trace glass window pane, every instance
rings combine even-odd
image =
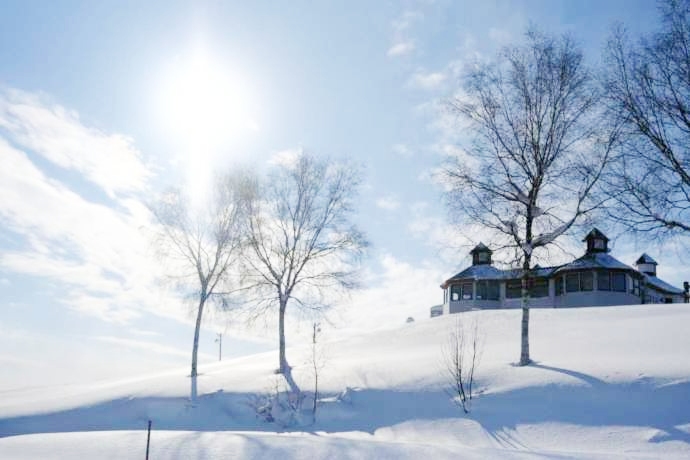
[[[530,292],[530,297],[544,297],[548,296],[548,280],[544,278],[538,278],[532,280]]]
[[[559,296],[563,294],[564,286],[563,276],[559,274],[556,278],[555,283],[555,287],[556,295]]]
[[[624,273],[611,273],[611,287],[613,291],[622,292],[626,292],[626,278]]]
[[[461,286],[459,285],[452,285],[451,288],[451,300],[454,301],[459,301],[461,298]]]
[[[597,271],[597,280],[598,290],[607,291],[611,291],[611,284],[610,279],[609,272],[605,271]]]
[[[508,280],[506,286],[506,298],[521,298],[521,280]]]
[[[488,289],[487,298],[490,300],[499,300],[500,294],[499,282],[494,280],[492,280],[488,282]]]
[[[580,275],[580,289],[583,291],[592,291],[593,289],[593,272],[581,272]]]
[[[476,282],[476,299],[481,300],[485,300],[486,298],[487,282],[486,280],[481,280]]]
[[[471,300],[473,297],[473,290],[472,283],[463,283],[462,288],[462,299],[465,300]]]
[[[570,273],[566,275],[566,292],[575,292],[579,291],[579,274],[577,273]]]

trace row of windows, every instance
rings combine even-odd
[[[544,278],[533,278],[529,280],[528,290],[530,298],[545,297],[549,296],[548,289],[548,279]],[[509,280],[506,284],[506,298],[520,298],[522,295],[522,280]]]
[[[635,295],[639,295],[640,289],[639,279],[633,279],[632,286],[628,286],[626,273],[618,272],[598,271],[596,277],[597,283],[597,290],[602,291],[627,292],[629,287],[630,292]],[[564,276],[558,276],[555,283],[556,291],[556,295],[562,295],[567,292],[594,291],[594,272],[576,272],[567,274]]]
[[[500,296],[499,282],[495,280],[481,280],[476,282],[476,294],[473,290],[472,282],[467,282],[451,286],[450,292],[451,300],[455,301],[464,300],[472,300],[475,293],[477,300],[499,300]],[[564,276],[555,277],[555,291],[556,295],[572,292],[581,292],[593,291],[595,287],[594,273],[590,271],[568,273]],[[633,295],[640,295],[640,279],[633,279],[632,286],[628,286],[626,273],[618,272],[598,271],[596,278],[597,290],[602,291],[627,292],[628,288]],[[549,284],[547,278],[531,278],[529,282],[529,294],[531,298],[547,297],[549,293]],[[506,281],[506,298],[520,298],[522,294],[522,279]]]
[[[481,280],[476,282],[476,300],[499,300],[500,296],[500,291],[499,282],[495,280]],[[471,281],[457,285],[452,285],[450,293],[452,301],[465,300],[472,300],[473,296],[473,290]]]

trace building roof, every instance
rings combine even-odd
[[[605,241],[609,241],[609,238],[604,235],[601,231],[596,228],[594,228],[584,237],[583,242],[590,238],[595,238],[604,239]]]
[[[659,290],[667,293],[680,295],[684,294],[684,291],[677,288],[654,276],[649,275],[645,274],[644,277],[646,282],[654,287]]]
[[[572,270],[591,269],[597,269],[602,268],[628,270],[636,272],[638,271],[613,257],[607,253],[598,252],[596,253],[589,253],[573,261],[558,268],[555,272],[560,272]]]
[[[469,279],[504,279],[504,272],[491,265],[473,265],[458,273],[445,282],[447,283],[452,280]]]
[[[492,251],[485,245],[481,242],[475,246],[470,252],[470,254],[473,254],[477,252],[487,252],[491,253]]]
[[[636,265],[643,264],[649,264],[658,265],[658,264],[655,260],[645,253],[643,253],[638,259],[635,263]]]

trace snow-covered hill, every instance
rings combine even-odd
[[[650,305],[609,308],[535,309],[531,311],[531,352],[536,364],[523,368],[513,365],[519,355],[519,311],[483,311],[419,321],[393,329],[322,345],[327,362],[320,374],[320,385],[326,396],[335,396],[348,389],[344,398],[325,398],[313,425],[287,429],[258,420],[250,404],[255,396],[275,388],[277,353],[266,353],[205,366],[199,381],[201,398],[195,408],[188,405],[189,382],[184,369],[117,382],[10,390],[0,393],[0,459],[144,458],[147,420],[152,420],[151,459],[300,458],[520,458],[690,458],[690,305]],[[469,415],[464,415],[444,392],[443,349],[458,317],[468,326],[476,319],[485,344],[477,376],[479,392]],[[288,350],[297,380],[307,389],[312,380],[307,361],[308,349]]]

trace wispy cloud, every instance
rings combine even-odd
[[[400,203],[398,199],[391,195],[381,197],[376,200],[376,204],[379,208],[391,211],[398,209],[400,207]]]
[[[408,82],[408,86],[418,89],[427,90],[435,90],[441,88],[448,78],[445,72],[430,72],[418,71],[411,76]]]
[[[290,167],[296,164],[298,159],[303,153],[303,149],[300,147],[296,148],[292,148],[279,151],[272,154],[268,161],[269,165],[284,166]]]
[[[125,136],[117,134],[107,134],[97,129],[84,126],[79,119],[78,114],[63,107],[49,102],[43,97],[17,90],[0,91],[0,127],[14,143],[44,157],[48,161],[62,168],[80,173],[88,180],[102,189],[111,197],[118,193],[137,191],[143,189],[150,172],[142,161],[140,152],[134,148],[132,140]]]
[[[413,152],[407,145],[403,144],[397,144],[393,145],[392,150],[395,154],[406,157],[409,157],[413,155]]]
[[[411,29],[415,23],[422,20],[423,16],[421,12],[407,10],[391,22],[393,36],[391,45],[386,54],[390,57],[400,57],[408,55],[416,50],[416,45],[415,41],[411,36]]]
[[[389,48],[387,52],[387,56],[392,57],[399,57],[411,54],[416,48],[415,43],[411,40],[406,40],[395,43]]]
[[[0,157],[4,161],[0,173],[0,217],[4,223],[0,231],[20,242],[16,247],[4,249],[0,256],[0,268],[7,272],[47,279],[55,283],[63,294],[53,300],[76,311],[109,321],[123,323],[137,317],[142,308],[167,316],[177,317],[176,309],[160,307],[162,294],[156,282],[160,269],[153,258],[149,236],[152,227],[148,209],[136,195],[146,187],[145,182],[150,174],[138,153],[124,136],[106,134],[82,125],[77,115],[57,106],[42,105],[40,97],[16,91],[0,92]],[[37,153],[58,166],[73,170],[104,190],[114,199],[109,203],[92,201],[83,188],[60,180],[54,175],[50,175],[34,161]],[[166,303],[179,306],[179,302]]]

